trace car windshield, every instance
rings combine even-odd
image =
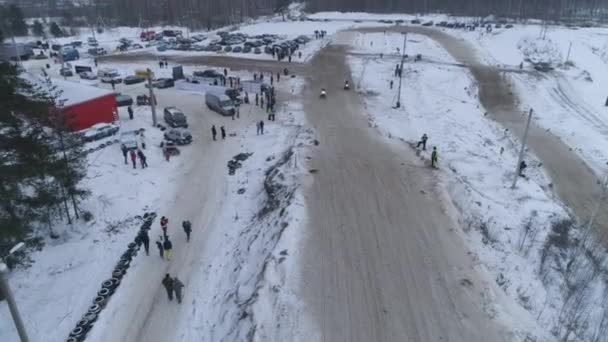
[[[220,103],[222,107],[229,107],[233,106],[233,102],[230,100],[223,100],[225,101],[221,101],[221,103]]]
[[[174,112],[173,115],[174,120],[179,121],[185,121],[185,119],[186,119],[184,114],[180,112]]]
[[[118,72],[111,72],[107,75],[110,77],[119,77],[119,76]]]

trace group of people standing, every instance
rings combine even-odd
[[[142,170],[143,169],[148,167],[147,160],[147,158],[144,153],[141,149],[137,149],[137,151],[133,150],[135,149],[128,150],[125,145],[121,145],[121,149],[123,154],[124,160],[124,162],[127,166],[128,162],[127,158],[129,155],[132,163],[133,169],[137,169],[137,160],[139,159]]]

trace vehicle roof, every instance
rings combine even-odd
[[[168,111],[172,114],[179,113],[183,114],[183,112],[179,109],[177,107],[171,106],[173,107],[167,107],[164,109]]]

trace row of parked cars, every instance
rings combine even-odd
[[[497,23],[481,21],[481,22],[468,23],[460,22],[453,22],[441,21],[439,22],[427,21],[423,23],[417,19],[411,21],[412,24],[419,24],[423,26],[433,26],[449,28],[462,29],[474,30],[479,27],[492,27],[493,24],[495,28],[503,28],[503,24],[505,28],[511,28],[514,26],[511,24],[507,24],[505,20],[505,22],[497,22]]]
[[[265,53],[269,54],[282,52],[284,55],[288,55],[289,50],[293,51],[301,45],[308,43],[311,39],[303,35],[291,40],[280,41],[280,37],[272,34],[268,34],[252,36],[242,33],[238,33],[218,32],[220,39],[211,40],[206,44],[200,44],[205,38],[202,36],[194,36],[190,38],[179,38],[157,43],[157,50],[161,52],[169,50],[184,51],[232,52],[237,53],[251,53],[258,54]]]

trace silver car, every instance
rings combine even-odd
[[[164,133],[164,138],[168,141],[174,142],[178,145],[186,145],[191,143],[192,141],[192,137],[189,131],[184,129],[170,129]]]

